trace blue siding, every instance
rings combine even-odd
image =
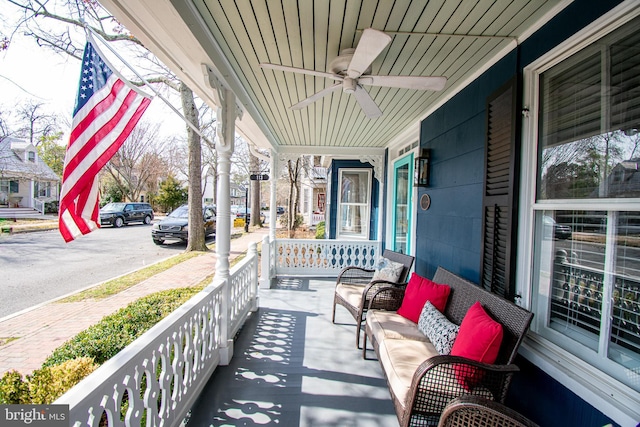
[[[488,96],[513,77],[521,75],[523,67],[540,57],[620,3],[622,1],[582,0],[571,4],[556,17],[448,102],[421,123],[420,147],[431,149],[431,164],[430,187],[418,189],[418,198],[427,192],[431,198],[431,208],[426,211],[418,210],[416,221],[416,273],[432,278],[438,266],[442,266],[474,282],[478,283],[481,258],[482,202],[486,124],[486,101]],[[522,357],[516,362],[522,369],[513,383],[508,400],[508,405],[543,426],[602,426],[611,422],[603,414]]]
[[[430,187],[419,189],[418,198],[425,192],[431,197],[431,208],[425,212],[419,209],[417,215],[416,272],[431,278],[439,265],[475,282],[479,282],[482,201],[486,124],[485,111],[487,97],[512,77],[517,69],[517,56],[515,51],[506,57],[441,108],[421,123],[421,147],[431,149]]]
[[[505,403],[541,426],[551,426],[568,427],[573,426],[590,427],[588,426],[599,427],[611,424],[617,426],[603,414],[595,409],[568,389],[560,384],[543,371],[521,356],[517,356],[515,364],[522,370],[514,379],[510,392]]]

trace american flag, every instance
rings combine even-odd
[[[99,184],[97,174],[123,144],[152,100],[115,75],[88,41],[84,51],[82,69],[75,109],[73,114],[72,129],[66,152],[59,208],[59,229],[64,240],[68,242],[99,227]]]

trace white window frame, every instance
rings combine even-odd
[[[534,224],[536,211],[551,209],[583,209],[611,211],[638,210],[638,199],[595,199],[579,203],[570,200],[536,201],[538,126],[538,88],[540,74],[590,45],[596,40],[616,29],[640,14],[640,7],[634,0],[629,0],[602,17],[524,69],[523,95],[522,158],[518,240],[518,253],[530,255],[518,257],[516,276],[517,292],[522,295],[521,304],[539,315],[533,305],[534,255]],[[620,425],[635,426],[640,418],[640,394],[634,390],[536,333],[537,324],[532,324],[532,328],[521,348],[521,354],[556,380]]]
[[[338,195],[336,214],[336,239],[369,239],[369,228],[372,192],[372,170],[367,168],[338,168],[338,185],[337,189]],[[367,191],[366,199],[366,203],[349,203],[349,205],[365,207],[363,215],[361,219],[361,231],[359,234],[351,233],[341,233],[342,209],[343,204],[342,199],[342,182],[344,173],[363,173],[367,175],[367,183],[366,187]]]

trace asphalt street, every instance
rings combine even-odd
[[[186,245],[180,242],[158,246],[153,243],[151,237],[151,226],[135,224],[120,228],[104,227],[67,244],[62,238],[57,230],[7,235],[0,235],[0,318],[4,317],[28,308],[135,270],[184,251]]]

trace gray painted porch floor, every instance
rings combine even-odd
[[[377,360],[362,360],[361,351],[355,348],[355,322],[343,307],[337,306],[336,325],[331,322],[334,280],[305,279],[280,280],[269,289],[260,289],[260,309],[249,318],[236,337],[233,358],[230,365],[217,367],[193,408],[187,423],[188,427],[249,426],[334,426],[338,427],[373,426],[398,426],[397,420],[382,371]],[[374,357],[373,351],[369,351],[369,357]]]

